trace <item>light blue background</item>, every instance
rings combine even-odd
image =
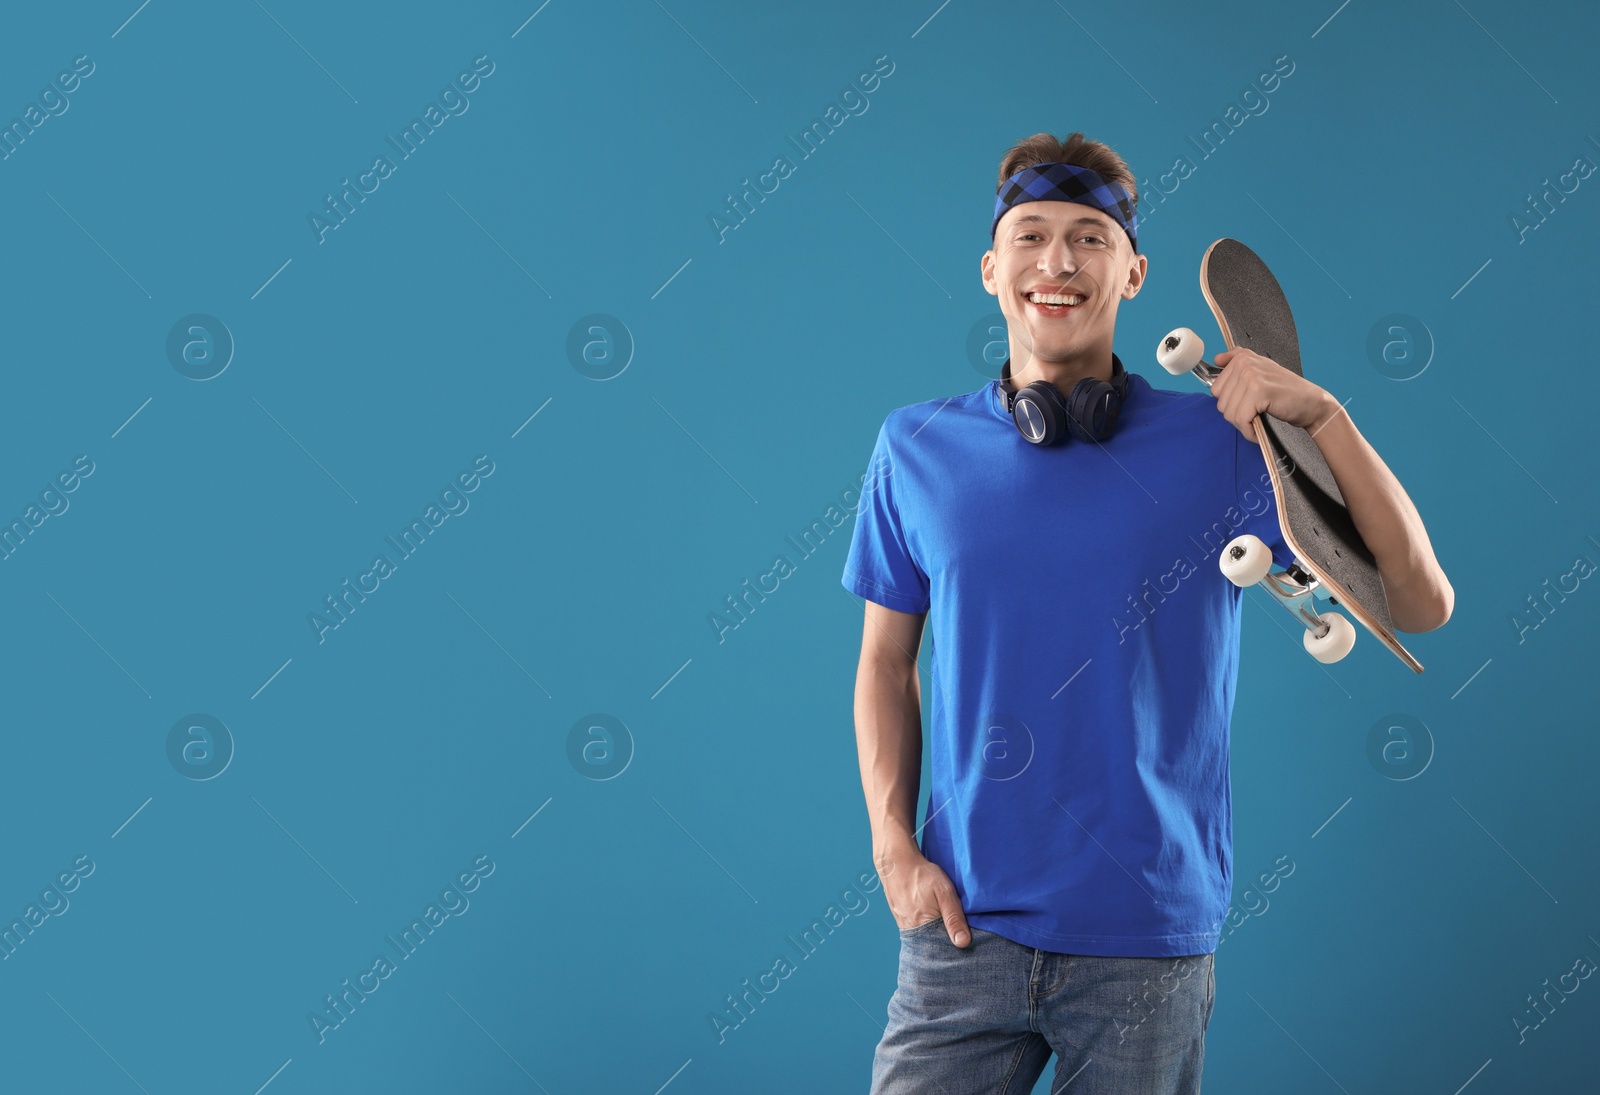
[[[1513,1019],[1579,958],[1600,963],[1594,828],[1594,578],[1520,638],[1513,615],[1600,546],[1587,319],[1600,214],[1600,176],[1586,180],[1520,243],[1510,215],[1581,156],[1600,163],[1594,10],[1577,4],[1201,5],[627,3],[213,4],[127,1],[8,9],[0,35],[0,122],[84,54],[95,72],[0,168],[4,223],[0,521],[13,522],[82,453],[96,469],[0,568],[6,647],[0,920],[16,919],[81,854],[95,872],[0,965],[1,1088],[68,1091],[863,1092],[897,969],[894,923],[877,889],[805,960],[788,943],[872,868],[851,720],[862,606],[838,584],[851,526],[843,526],[723,642],[708,618],[858,479],[889,409],[978,386],[967,334],[996,308],[977,280],[1000,155],[1018,137],[1079,129],[1113,144],[1147,180],[1187,155],[1197,169],[1145,219],[1148,288],[1119,315],[1118,354],[1157,385],[1156,340],[1184,324],[1220,345],[1195,281],[1202,249],[1220,235],[1248,242],[1277,270],[1297,314],[1308,375],[1338,396],[1416,502],[1458,599],[1444,630],[1405,639],[1428,670],[1415,677],[1363,631],[1350,658],[1323,671],[1260,596],[1245,614],[1232,769],[1240,917],[1218,954],[1207,1091],[1570,1092],[1592,1080],[1600,985],[1586,980],[1520,1041]],[[306,218],[476,59],[496,68],[454,116],[320,244]],[[323,643],[306,620],[482,453],[495,473]],[[426,944],[320,1043],[308,1019],[482,854],[496,869]],[[848,121],[721,243],[708,218],[882,56],[895,68]],[[223,374],[196,383],[167,360],[168,331],[195,312],[225,323],[238,347]],[[166,759],[169,728],[193,712],[225,722],[235,751],[221,776],[195,781]],[[595,382],[568,360],[568,332],[595,312],[624,324],[636,347],[626,372]],[[1421,376],[1391,380],[1366,349],[1375,322],[1398,312],[1436,346]],[[1262,113],[1201,160],[1195,137],[1281,56],[1295,64]],[[568,732],[594,712],[626,723],[633,750],[620,776],[569,759]],[[1394,714],[1429,727],[1431,762],[1411,780],[1367,754]],[[784,953],[800,968],[720,1041],[709,1017]],[[1265,906],[1246,889],[1284,855],[1296,866]]]

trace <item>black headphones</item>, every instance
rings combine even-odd
[[[1019,392],[1011,384],[1008,356],[998,382],[1007,409],[1024,438],[1036,445],[1052,445],[1064,440],[1069,433],[1085,440],[1104,441],[1113,433],[1128,389],[1129,375],[1114,352],[1112,356],[1113,373],[1109,383],[1093,376],[1080,379],[1065,397],[1054,384],[1044,380],[1034,381]]]

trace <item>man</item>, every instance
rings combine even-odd
[[[859,757],[877,869],[900,934],[899,979],[873,1065],[873,1093],[1029,1092],[1053,1052],[1059,1057],[1052,1091],[1197,1093],[1214,993],[1213,957],[1233,884],[1228,730],[1237,673],[1241,593],[1216,567],[1221,544],[1245,531],[1263,539],[1281,566],[1290,561],[1250,418],[1260,411],[1312,430],[1382,575],[1396,627],[1426,632],[1449,619],[1454,598],[1412,502],[1330,393],[1248,349],[1215,355],[1224,372],[1208,393],[1165,391],[1126,371],[1112,349],[1117,306],[1142,288],[1149,260],[1137,250],[1136,179],[1111,148],[1073,133],[1064,142],[1042,133],[1018,143],[1001,162],[991,249],[981,257],[981,279],[1006,316],[1010,357],[1000,379],[968,394],[894,409],[880,429],[842,581],[867,602],[855,704]],[[918,649],[931,611],[931,786],[919,849],[916,825],[922,742]]]

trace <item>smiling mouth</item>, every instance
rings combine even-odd
[[[1063,316],[1082,304],[1086,298],[1083,294],[1059,294],[1031,292],[1023,295],[1025,300],[1043,314],[1049,316]]]

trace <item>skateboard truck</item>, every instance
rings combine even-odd
[[[1312,657],[1325,664],[1342,660],[1354,646],[1355,628],[1345,616],[1336,612],[1316,613],[1314,595],[1322,584],[1296,560],[1284,571],[1271,573],[1272,553],[1262,540],[1251,534],[1243,534],[1227,542],[1219,557],[1219,569],[1236,587],[1260,586],[1304,624],[1303,646]],[[1209,387],[1223,370],[1204,360],[1204,343],[1192,329],[1178,327],[1162,339],[1157,350],[1157,362],[1172,375],[1192,373]]]
[[[1238,587],[1259,585],[1306,625],[1302,644],[1312,657],[1325,664],[1339,661],[1352,650],[1356,635],[1353,625],[1340,613],[1330,611],[1319,615],[1315,610],[1314,593],[1320,589],[1320,582],[1293,562],[1284,572],[1269,572],[1272,562],[1271,551],[1264,542],[1252,534],[1243,534],[1228,542],[1219,558],[1219,566],[1223,574]]]

